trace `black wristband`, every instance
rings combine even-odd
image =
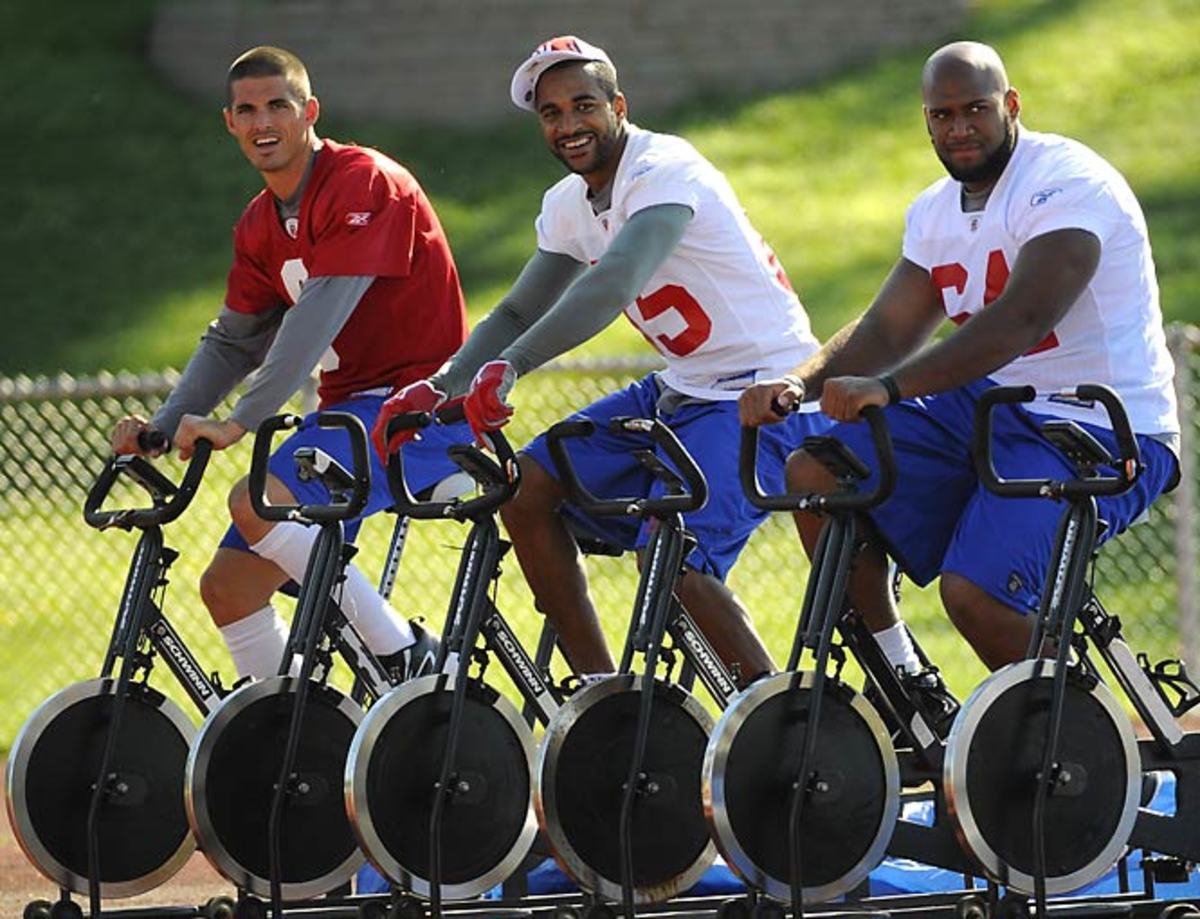
[[[888,405],[893,405],[901,400],[901,393],[894,377],[890,374],[883,374],[876,378],[886,390],[888,397]]]

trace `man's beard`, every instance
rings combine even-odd
[[[552,149],[552,153],[569,171],[579,174],[591,173],[600,171],[607,167],[619,154],[621,142],[624,136],[622,132],[615,131],[602,134],[596,133],[595,149],[591,161],[582,169],[573,165],[556,147]]]
[[[948,156],[938,151],[939,158],[952,178],[962,183],[993,183],[1000,177],[1007,165],[1015,148],[1016,134],[1013,121],[1006,119],[1004,138],[999,146],[982,162],[975,166],[966,168],[956,167]]]

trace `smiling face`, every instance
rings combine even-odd
[[[536,88],[535,107],[544,137],[550,150],[569,170],[582,176],[592,190],[598,190],[610,181],[617,168],[626,136],[626,104],[624,96],[617,91],[611,100],[602,83],[586,64],[573,62],[549,68],[539,79]]]
[[[923,91],[925,121],[935,152],[951,176],[974,192],[989,189],[1000,177],[1015,146],[1020,105],[1018,92],[1009,86],[999,59],[976,49],[985,47],[962,43],[945,49],[932,58],[926,67]]]
[[[276,195],[286,199],[298,185],[316,142],[314,127],[319,113],[319,105],[315,97],[300,99],[283,75],[239,78],[230,84],[230,104],[224,111],[226,126],[247,159],[261,174]]]

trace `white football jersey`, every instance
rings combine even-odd
[[[1095,152],[1072,139],[1020,129],[1016,150],[981,212],[963,212],[960,183],[947,177],[925,190],[908,209],[903,256],[930,273],[950,320],[961,324],[1000,296],[1023,244],[1033,238],[1059,229],[1078,228],[1093,232],[1103,244],[1099,264],[1088,286],[1052,332],[1034,348],[989,376],[1000,384],[1034,386],[1038,392],[1033,410],[1109,426],[1104,409],[1073,405],[1056,399],[1054,394],[1083,383],[1105,383],[1117,391],[1124,401],[1134,432],[1149,434],[1179,432],[1173,381],[1173,362],[1166,346],[1155,273],[1144,216],[1134,194],[1122,176]]]
[[[807,316],[773,251],[753,228],[725,177],[686,141],[678,137],[650,132],[629,124],[629,138],[615,174],[609,210],[594,214],[583,177],[571,174],[546,191],[536,225],[539,249],[567,255],[589,266],[599,261],[627,220],[638,211],[655,205],[680,204],[692,209],[693,216],[676,247],[654,273],[636,300],[625,308],[625,314],[667,361],[662,381],[684,394],[712,400],[733,400],[749,383],[786,374],[819,348]]]

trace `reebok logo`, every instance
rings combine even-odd
[[[346,215],[346,225],[354,227],[363,227],[368,225],[372,216],[372,212],[348,212]]]

